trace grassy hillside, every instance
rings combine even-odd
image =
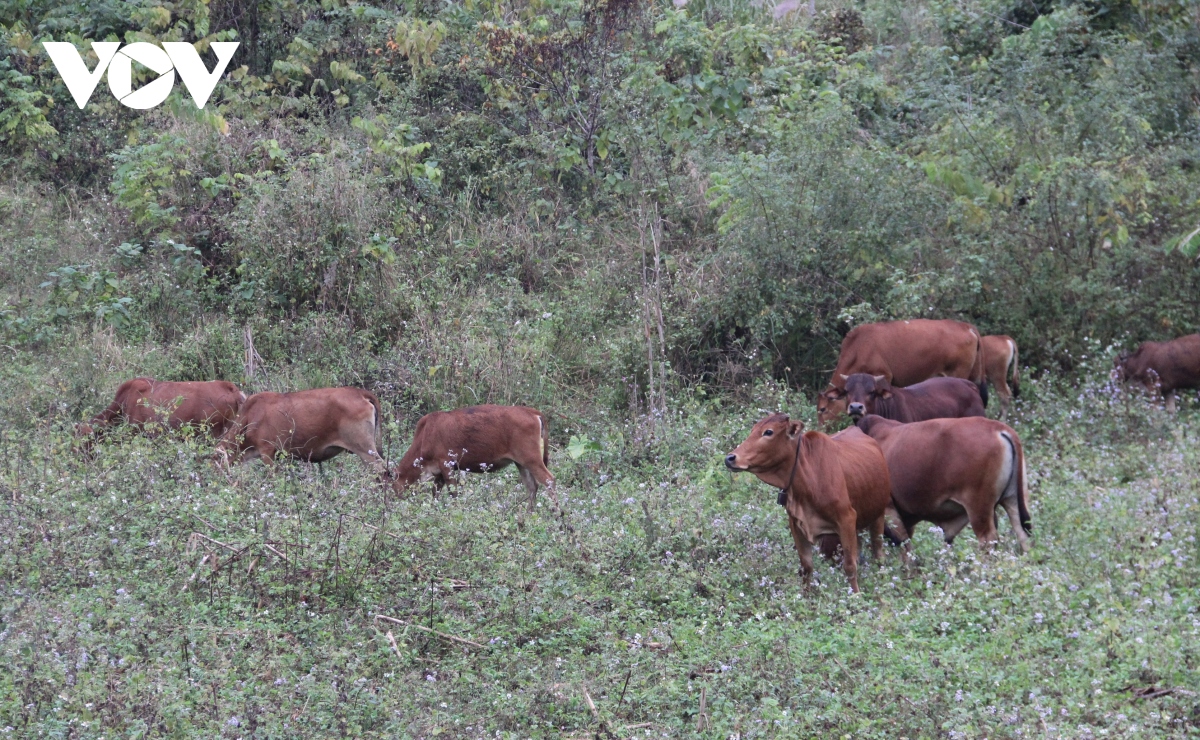
[[[968,532],[950,549],[927,524],[915,535],[920,566],[905,573],[893,548],[862,577],[863,594],[850,597],[841,571],[821,562],[818,587],[804,594],[776,493],[748,475],[731,478],[720,460],[765,410],[786,409],[811,419],[810,403],[781,388],[762,384],[740,402],[684,399],[650,431],[645,422],[575,423],[563,408],[555,415],[596,446],[573,460],[560,443],[551,453],[566,517],[554,516],[545,497],[528,517],[516,473],[471,477],[458,496],[387,496],[358,461],[349,457],[324,465],[240,466],[228,478],[214,467],[208,442],[118,436],[88,462],[72,454],[66,417],[47,418],[36,393],[6,395],[5,416],[29,418],[3,431],[2,576],[0,723],[16,736],[362,737],[832,737],[1168,737],[1198,732],[1197,522],[1200,511],[1197,441],[1200,423],[1193,404],[1175,420],[1094,380],[1078,383],[1047,379],[1027,383],[1016,426],[1027,443],[1036,547],[1021,558],[1006,524],[997,551],[983,557]],[[19,353],[2,371],[5,388],[41,388],[51,372],[42,357]],[[394,459],[410,427],[392,423],[387,437]],[[379,614],[417,626],[375,620]]]
[[[878,737],[1168,737],[1200,734],[1197,405],[1193,393],[1175,418],[1107,381],[1112,354],[1141,340],[1171,338],[1200,329],[1200,19],[1193,4],[1152,0],[818,0],[816,17],[733,0],[472,0],[460,3],[287,0],[0,2],[0,661],[0,734],[16,737]],[[927,526],[918,530],[919,569],[905,573],[892,551],[852,598],[839,571],[821,563],[818,588],[805,595],[774,490],[724,471],[720,460],[764,413],[783,409],[812,423],[812,394],[827,380],[842,335],[864,320],[957,317],[1017,339],[1025,369],[1014,425],[1027,444],[1036,546],[1020,558],[1004,524],[998,551],[982,557],[968,532],[950,549]],[[469,479],[457,497],[388,496],[355,460],[218,472],[205,439],[116,435],[85,460],[70,447],[72,426],[107,405],[119,381],[141,374],[167,379],[230,379],[251,392],[352,384],[377,392],[386,410],[385,452],[397,460],[422,413],[474,403],[526,403],[546,412],[562,508],[525,515],[515,473]],[[42,41],[193,41],[211,67],[211,41],[242,43],[207,107],[198,111],[181,87],[153,112],[121,108],[102,85],[81,112],[41,48]]]

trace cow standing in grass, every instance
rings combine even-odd
[[[984,354],[985,373],[988,382],[995,387],[1000,405],[1000,421],[1006,420],[1012,397],[1019,397],[1019,361],[1017,345],[1013,339],[1005,335],[986,335],[981,338]]]
[[[1161,392],[1165,400],[1167,412],[1176,412],[1175,390],[1200,388],[1200,334],[1193,334],[1165,342],[1144,341],[1133,354],[1122,353],[1114,361],[1115,370],[1120,381],[1141,383],[1150,393]]]
[[[941,419],[905,424],[868,414],[858,422],[858,427],[879,443],[887,462],[891,488],[892,513],[901,525],[893,529],[900,539],[908,540],[913,526],[921,521],[930,521],[940,526],[948,544],[969,522],[981,547],[988,547],[998,540],[995,511],[998,506],[1005,508],[1022,552],[1028,552],[1031,527],[1023,445],[1014,430],[1000,422],[982,418]]]
[[[252,395],[245,401],[236,419],[223,436],[218,446],[218,456],[223,461],[234,462],[257,457],[270,464],[281,454],[318,464],[346,451],[352,452],[381,476],[386,476],[386,466],[380,455],[381,412],[379,401],[373,393],[359,388],[340,387],[315,389],[286,393],[265,392]]]
[[[847,411],[845,383],[852,374],[861,373],[882,377],[895,387],[907,387],[934,377],[955,377],[967,379],[979,387],[980,396],[986,406],[987,397],[983,350],[978,331],[970,324],[958,321],[915,319],[861,325],[850,331],[843,340],[837,365],[829,384],[817,397],[819,424],[827,424]]]
[[[800,573],[807,587],[813,570],[812,547],[824,538],[837,537],[843,550],[842,565],[853,591],[858,592],[858,531],[870,530],[872,552],[877,562],[881,559],[885,510],[890,500],[891,490],[886,463],[878,444],[860,431],[852,427],[832,437],[818,432],[804,432],[802,424],[780,412],[757,422],[744,442],[726,456],[725,463],[731,471],[748,471],[770,485],[780,489],[779,499],[787,511],[789,528],[801,563]]]
[[[233,383],[225,381],[159,381],[145,376],[122,382],[111,405],[87,423],[77,425],[75,434],[82,439],[88,439],[101,435],[110,428],[122,422],[140,430],[158,424],[170,429],[177,429],[185,425],[193,425],[216,436],[223,434],[236,417],[246,397]]]
[[[515,463],[529,496],[529,510],[533,510],[539,485],[545,486],[557,505],[553,489],[554,479],[548,468],[549,462],[547,428],[544,416],[537,409],[521,406],[480,405],[427,414],[418,421],[412,443],[394,470],[394,488],[399,493],[421,481],[433,481],[439,490],[452,482],[455,472],[491,472]]]

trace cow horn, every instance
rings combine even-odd
[[[838,373],[839,376],[843,379],[848,379],[848,377],[847,375],[842,373]]]
[[[882,382],[886,380],[886,376],[881,374],[882,375],[874,375],[873,377],[874,379],[877,383]]]

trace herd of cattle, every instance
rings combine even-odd
[[[903,558],[910,558],[912,526],[924,520],[939,525],[948,544],[969,523],[983,548],[997,542],[996,509],[1003,506],[1023,553],[1028,550],[1031,530],[1024,449],[1014,429],[984,416],[989,383],[997,389],[1003,420],[1019,388],[1017,345],[1009,336],[981,336],[971,324],[950,320],[910,320],[859,325],[845,337],[833,378],[817,399],[819,423],[824,426],[846,413],[856,424],[833,435],[803,430],[803,424],[777,412],[755,424],[747,438],[724,459],[730,471],[748,471],[779,490],[806,584],[811,579],[813,546],[830,558],[841,548],[841,563],[853,591],[858,591],[858,532],[869,530],[874,558],[881,558],[884,531],[904,545]],[[352,452],[399,492],[423,480],[444,488],[460,472],[488,472],[516,464],[532,508],[540,484],[554,497],[544,416],[529,407],[485,405],[429,414],[419,419],[410,448],[391,471],[379,453],[382,417],[378,397],[366,390],[347,387],[246,395],[227,381],[171,382],[137,378],[121,384],[111,405],[75,432],[85,446],[118,422],[138,428],[199,426],[218,439],[216,458],[221,465],[256,457],[270,463],[280,454],[322,463],[343,451]],[[1200,337],[1197,333],[1168,342],[1144,342],[1134,354],[1117,356],[1113,371],[1121,382],[1137,382],[1165,397],[1168,410],[1175,411],[1175,390],[1200,388]]]

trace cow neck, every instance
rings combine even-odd
[[[785,507],[788,499],[788,494],[792,486],[801,451],[801,445],[804,434],[803,430],[799,430],[794,460],[792,468],[787,479],[787,485],[781,489],[777,497],[777,503],[781,506]]]

